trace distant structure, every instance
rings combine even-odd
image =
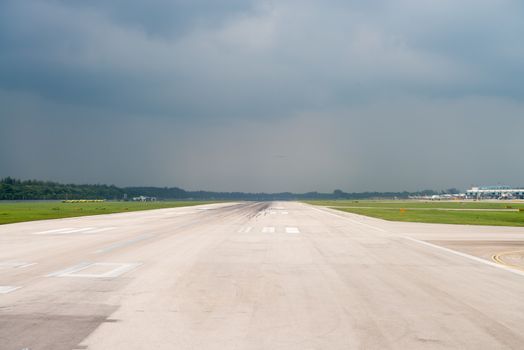
[[[466,192],[467,197],[471,199],[524,199],[524,187],[516,188],[510,186],[496,185],[498,186],[493,186],[473,187]]]
[[[151,201],[155,201],[158,199],[155,197],[139,196],[137,197],[133,197],[132,200],[134,201],[147,202]]]

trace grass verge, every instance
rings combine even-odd
[[[433,223],[478,225],[509,226],[515,226],[524,227],[524,211],[518,211],[524,207],[524,203],[502,202],[433,202],[411,201],[310,201],[306,203],[324,206],[343,211],[393,221]]]
[[[169,201],[147,202],[110,202],[88,203],[81,203],[43,202],[22,201],[18,202],[0,202],[0,224],[6,224],[20,222],[39,220],[63,218],[105,214],[146,210],[190,206],[215,203],[217,202],[197,201]]]

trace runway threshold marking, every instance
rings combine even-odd
[[[142,264],[140,263],[111,263],[97,262],[93,263],[89,262],[84,262],[69,268],[46,275],[46,277],[71,277],[94,278],[114,278],[119,276],[136,268]],[[107,267],[112,269],[98,274],[92,273],[80,273],[80,272],[93,267],[95,268],[100,267]]]
[[[262,233],[274,233],[275,231],[275,227],[263,227],[262,229]]]
[[[18,286],[0,286],[0,294],[7,294],[16,290],[20,289],[22,287]]]

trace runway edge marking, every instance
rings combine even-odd
[[[519,270],[503,265],[464,253],[440,246],[420,240],[402,235],[392,233],[386,230],[363,223],[354,220],[342,215],[338,215],[325,210],[318,209],[311,205],[303,204],[306,206],[317,211],[350,221],[359,224],[367,226],[385,233],[391,233],[391,234],[404,239],[423,245],[449,253],[473,260],[484,264],[490,266],[522,276],[524,276],[524,271]]]
[[[340,218],[342,218],[352,222],[356,224],[362,225],[384,233],[388,232],[388,231],[378,227],[364,223],[354,220],[345,216],[336,214],[329,211],[320,209],[313,206],[307,206],[310,208],[316,211]]]

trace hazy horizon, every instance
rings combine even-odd
[[[277,2],[255,0],[137,1],[5,0],[0,5],[0,176],[74,183],[101,183],[122,186],[163,186],[195,190],[259,192],[331,192],[336,188],[346,192],[435,190],[497,184],[524,185],[524,164],[521,160],[524,147],[524,47],[522,43],[524,3],[514,0],[489,1],[413,0],[390,1],[286,0]]]

